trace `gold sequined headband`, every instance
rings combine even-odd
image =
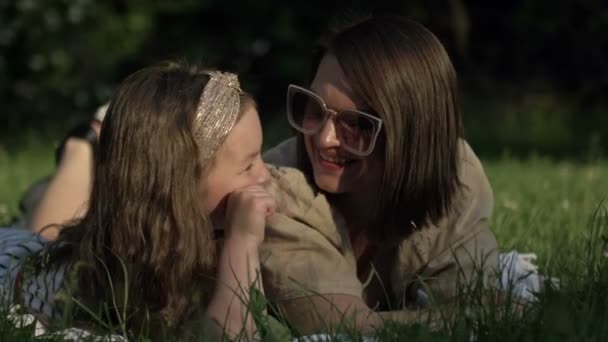
[[[194,124],[194,137],[198,144],[203,160],[211,158],[226,138],[236,123],[240,109],[240,94],[242,93],[237,75],[231,73],[227,73],[216,71],[205,71],[210,78],[203,90],[197,109]]]

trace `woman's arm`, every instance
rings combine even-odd
[[[277,304],[281,312],[297,332],[303,335],[310,335],[315,333],[335,331],[339,327],[370,334],[383,325],[383,319],[378,313],[374,312],[359,298],[351,295],[337,294],[324,295],[296,298],[282,301]]]
[[[382,329],[386,321],[392,321],[404,324],[411,324],[416,323],[425,324],[432,329],[438,327],[442,320],[441,311],[421,310],[402,310],[382,312],[376,312],[372,310],[364,303],[362,299],[351,295],[335,294],[305,297],[282,301],[278,305],[282,312],[293,327],[302,335],[308,335],[321,332],[333,332],[339,327],[348,331],[355,331],[365,335],[375,333],[378,329]]]
[[[431,309],[410,310],[406,309],[400,310],[376,312],[372,310],[364,303],[362,299],[351,295],[332,294],[323,296],[305,297],[282,301],[278,305],[282,313],[292,326],[302,335],[308,335],[323,332],[335,332],[338,327],[344,329],[348,332],[356,332],[366,335],[371,335],[383,328],[385,323],[389,321],[407,325],[421,324],[432,330],[440,329],[451,323],[458,314],[462,308],[458,303],[448,302]],[[494,292],[490,291],[483,296],[482,305],[487,305],[497,311],[496,316],[504,315],[504,317],[522,317],[530,307],[529,302],[512,296],[507,293]],[[478,301],[471,305],[480,305]]]

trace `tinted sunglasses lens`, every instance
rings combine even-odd
[[[290,113],[292,121],[292,124],[295,128],[304,133],[316,133],[323,123],[325,115],[322,105],[312,96],[306,93],[298,91],[293,91],[290,96]]]
[[[346,110],[340,113],[336,121],[337,133],[342,143],[351,149],[358,152],[364,153],[369,149],[373,142],[375,135],[377,125],[372,119],[360,113]]]

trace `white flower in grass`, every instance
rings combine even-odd
[[[570,203],[568,199],[563,199],[561,202],[561,208],[564,210],[568,210],[570,207]]]
[[[597,167],[588,167],[585,173],[585,177],[588,182],[591,182],[597,179],[599,174],[599,171]]]
[[[504,207],[511,210],[518,210],[519,207],[518,202],[508,198],[504,198],[502,202],[503,207]]]

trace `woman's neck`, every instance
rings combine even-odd
[[[329,198],[333,206],[341,213],[345,220],[349,231],[351,235],[358,235],[366,230],[373,223],[375,215],[373,206],[371,202],[371,198],[360,194],[348,193],[350,194],[343,194],[333,195]]]

